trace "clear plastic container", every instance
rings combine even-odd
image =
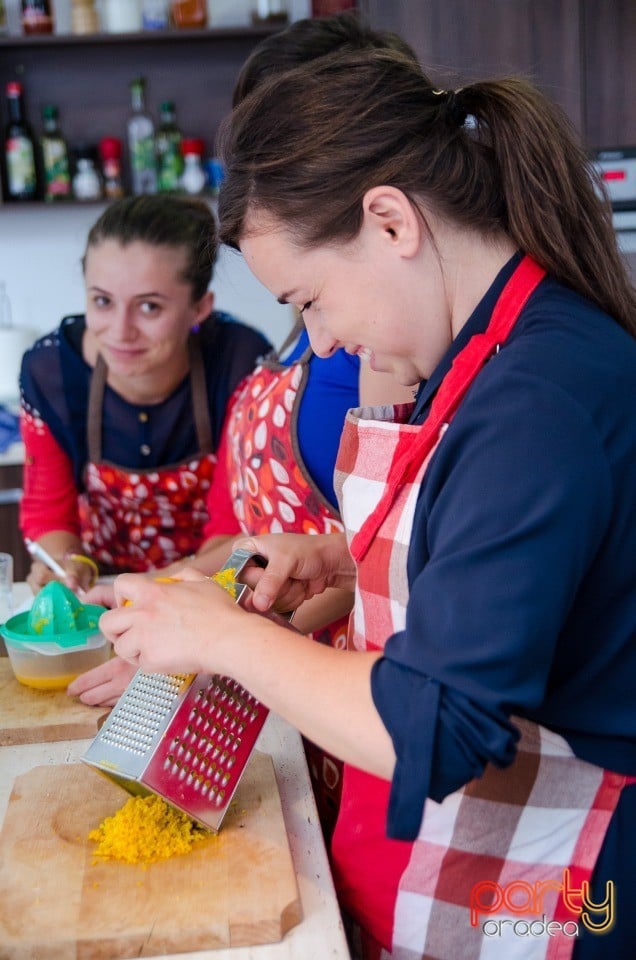
[[[24,685],[41,690],[63,690],[80,674],[97,666],[109,659],[111,652],[111,645],[103,635],[98,632],[89,638],[86,644],[75,649],[63,648],[51,643],[36,644],[20,642],[5,636],[6,649],[16,679]]]
[[[0,633],[4,639],[9,659],[16,678],[21,684],[42,690],[62,690],[78,675],[108,660],[111,654],[111,645],[99,630],[99,618],[106,608],[84,603],[64,585],[56,581],[50,581],[37,595],[30,610],[13,616],[0,626]]]

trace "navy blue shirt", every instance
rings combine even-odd
[[[561,734],[580,758],[621,773],[636,774],[636,341],[594,305],[547,278],[529,300],[507,342],[477,376],[432,458],[419,493],[408,557],[409,597],[405,630],[391,636],[372,674],[373,699],[393,740],[397,757],[388,827],[389,835],[410,839],[419,827],[426,794],[439,801],[481,773],[488,761],[503,767],[513,759],[517,735],[510,716],[525,716]],[[504,268],[417,399],[412,422],[421,422],[452,359],[472,335],[485,329],[498,296],[519,258],[515,258]]]
[[[57,442],[72,460],[77,489],[82,489],[82,474],[88,458],[86,429],[89,387],[92,367],[83,360],[81,345],[86,322],[83,315],[65,317],[57,331],[39,339],[23,358],[20,381],[23,406],[45,422]],[[162,403],[137,405],[129,403],[106,385],[104,397],[102,433],[102,460],[133,469],[148,469],[179,463],[199,451],[191,398],[190,377],[186,377]],[[201,326],[201,341],[214,449],[217,448],[229,397],[242,378],[254,368],[258,359],[272,349],[268,340],[256,330],[220,312],[213,312]]]

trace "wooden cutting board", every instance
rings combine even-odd
[[[0,658],[0,746],[74,739],[92,738],[96,735],[102,718],[108,713],[108,708],[90,707],[70,697],[63,691],[42,691],[25,686],[16,680],[7,658]]]
[[[0,955],[3,960],[109,960],[276,942],[301,919],[301,905],[271,757],[256,751],[252,754],[220,832],[199,843],[190,853],[144,867],[116,862],[93,863],[94,842],[87,840],[88,832],[123,805],[128,794],[96,771],[82,764],[37,767],[16,779],[0,838]]]

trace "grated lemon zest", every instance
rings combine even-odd
[[[234,597],[238,596],[237,595],[236,572],[236,568],[227,568],[227,569],[219,571],[210,578],[217,583]]]
[[[103,860],[114,860],[130,864],[141,864],[146,866],[157,861],[188,853],[197,842],[211,836],[209,832],[201,828],[184,813],[173,808],[158,796],[132,797],[114,814],[106,818],[98,827],[89,833],[88,838],[97,844],[94,854],[94,863]]]

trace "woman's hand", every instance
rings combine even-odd
[[[354,562],[349,552],[344,534],[330,534],[311,536],[304,534],[271,534],[261,536],[235,540],[232,546],[261,554],[267,561],[267,567],[247,566],[240,577],[254,589],[253,606],[262,613],[272,608],[280,612],[294,610],[303,602],[331,587],[335,587],[350,591],[354,589],[356,572]]]
[[[169,673],[223,672],[231,661],[226,658],[233,639],[233,625],[236,617],[249,617],[247,613],[238,607],[229,593],[197,571],[185,568],[177,581],[150,580],[145,574],[125,574],[116,578],[114,585],[118,607],[103,614],[100,620],[100,629],[113,644],[117,656],[146,672]]]
[[[116,656],[104,663],[80,675],[68,685],[67,692],[69,696],[78,697],[84,703],[88,705],[111,707],[115,705],[136,671],[136,666]]]
[[[61,581],[74,592],[84,595],[94,584],[99,572],[96,563],[83,552],[82,544],[75,535],[64,531],[52,531],[38,538],[37,544],[47,552],[66,573]],[[35,596],[49,581],[61,579],[35,556],[26,579]]]

